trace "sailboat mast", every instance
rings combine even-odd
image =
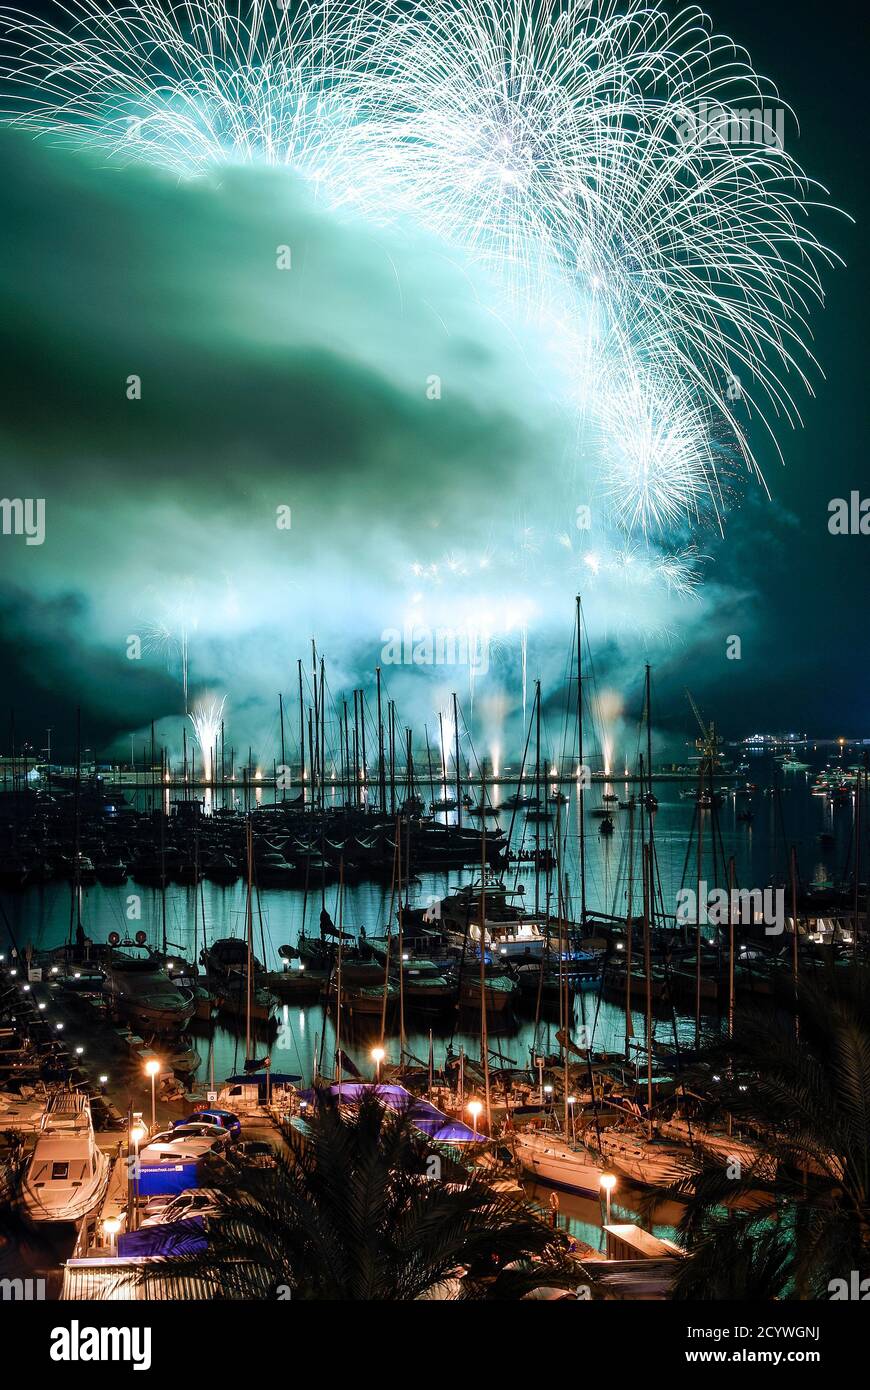
[[[399,1000],[400,1044],[400,1055],[399,1062],[401,1067],[404,1060],[405,1048],[404,976],[404,933],[402,881],[401,832],[401,819],[397,816],[396,823],[396,841],[398,888],[398,943]]]
[[[380,815],[386,815],[386,786],[384,756],[384,735],[382,713],[381,670],[379,666],[376,670],[377,692],[378,744],[379,787],[380,803]]]
[[[651,673],[650,664],[645,665],[645,690],[647,721],[647,767],[648,787],[650,798],[648,805],[650,831],[649,838],[652,839],[652,811],[653,779],[652,752],[651,690]]]
[[[283,699],[283,695],[279,691],[279,711],[280,733],[281,764],[282,766],[282,800],[285,799],[286,774],[284,770],[286,766]]]
[[[569,1076],[570,1008],[568,981],[565,961],[567,932],[565,927],[561,864],[561,803],[557,801],[556,818],[556,856],[559,968],[560,1011],[563,1034],[563,1087],[564,1133],[566,1140],[569,1135]]]
[[[630,1062],[630,1047],[633,1030],[631,1011],[632,973],[633,919],[634,830],[635,801],[632,794],[629,804],[628,876],[627,893],[626,937],[626,982],[625,1005],[625,1051],[626,1063]]]
[[[339,1098],[341,1097],[342,1065],[341,1039],[342,1009],[342,965],[343,943],[343,907],[344,863],[342,854],[340,858],[339,869],[338,919],[337,978],[336,1042],[335,1067]]]
[[[650,845],[645,845],[643,851],[643,874],[644,948],[646,1003],[646,1043],[647,1065],[647,1125],[650,1138],[652,1134],[652,1106],[653,1102],[652,1069],[652,996],[650,931],[650,909],[652,868],[651,849]]]
[[[300,772],[303,794],[303,811],[304,809],[304,797],[306,774],[305,735],[305,712],[303,690],[302,658],[297,661],[298,669],[299,710],[300,728],[300,757],[301,763]]]
[[[461,775],[460,762],[460,745],[457,696],[454,691],[452,695],[454,726],[455,766],[457,813],[457,827],[461,829],[462,823]]]
[[[541,778],[540,774],[541,732],[541,698],[540,679],[535,682],[536,694],[535,698],[536,728],[535,801],[536,808],[535,825],[535,915],[538,916],[540,903],[539,881],[540,875],[540,827],[543,810],[541,803]]]
[[[252,1055],[252,1017],[253,995],[253,843],[252,822],[249,815],[246,827],[247,873],[246,929],[247,945],[246,1000],[246,1060],[250,1060]]]
[[[492,1123],[488,1040],[485,954],[486,910],[486,816],[482,820],[482,835],[480,909],[479,913],[480,927],[480,939],[479,944],[480,962],[481,1014],[481,1059],[484,1077],[485,1107],[488,1134],[492,1135]],[[481,806],[485,801],[485,786],[482,773],[481,794]]]
[[[586,911],[586,872],[585,849],[585,778],[584,755],[582,682],[582,625],[581,598],[577,594],[576,601],[577,682],[578,759],[580,780],[579,797],[579,864],[581,895],[581,927],[585,929]]]
[[[366,735],[365,710],[364,691],[360,688],[359,696],[360,735],[361,739],[361,770],[363,789],[363,805],[367,810],[368,802],[367,777],[367,758]]]

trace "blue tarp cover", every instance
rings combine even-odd
[[[194,1161],[154,1164],[143,1163],[140,1165],[138,1186],[140,1195],[144,1197],[179,1193],[198,1186],[197,1175],[198,1162]]]
[[[207,1249],[208,1242],[203,1226],[202,1216],[196,1216],[173,1222],[168,1222],[120,1235],[118,1239],[118,1258],[133,1257],[150,1257],[174,1255],[187,1255],[199,1253]]]

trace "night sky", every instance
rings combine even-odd
[[[9,130],[0,134],[0,184],[8,246],[0,268],[0,337],[4,356],[3,495],[46,498],[48,532],[43,547],[0,537],[0,669],[19,735],[41,747],[46,724],[63,746],[80,703],[87,746],[124,753],[155,718],[168,742],[180,737],[183,702],[178,651],[160,651],[159,628],[188,615],[191,691],[227,693],[234,741],[272,758],[277,691],[294,692],[296,664],[314,635],[327,658],[333,692],[371,684],[384,630],[400,626],[418,582],[413,570],[452,557],[459,569],[422,595],[433,626],[481,592],[488,606],[521,617],[529,601],[529,678],[540,675],[554,704],[570,647],[576,577],[551,538],[581,495],[566,470],[566,424],[553,403],[541,343],[488,312],[481,274],[414,229],[391,232],[323,214],[292,175],[272,169],[233,168],[182,184],[152,169],[118,167]],[[695,538],[707,559],[704,583],[694,599],[581,585],[599,681],[624,695],[626,719],[637,710],[644,661],[653,663],[658,724],[677,738],[692,728],[685,685],[731,737],[762,728],[806,729],[820,735],[867,735],[869,537],[828,534],[828,501],[870,491],[866,439],[858,435],[866,398],[866,122],[860,100],[867,52],[852,14],[808,2],[769,6],[710,0],[715,25],[743,43],[800,116],[797,158],[857,222],[821,210],[814,226],[847,267],[826,273],[827,308],[813,313],[814,351],[826,374],[800,403],[805,429],[779,432],[785,468],[757,430],[752,438],[770,490],[741,487],[722,540],[711,529]],[[484,736],[511,740],[518,703],[518,651],[514,632],[475,689],[475,719]],[[467,677],[395,668],[388,678],[404,719],[420,732],[453,687],[468,702]],[[444,381],[443,400],[429,400],[424,385],[433,373]],[[128,401],[125,381],[134,372],[142,378],[142,400]],[[292,270],[276,272],[276,247],[292,247]],[[126,659],[132,634],[146,639],[143,661]],[[742,660],[725,659],[729,635],[742,638]],[[275,528],[280,505],[293,508],[290,530]]]

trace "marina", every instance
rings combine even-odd
[[[198,1193],[203,1162],[271,1164],[321,1103],[364,1104],[367,1094],[411,1116],[466,1169],[536,1209],[566,1240],[573,1259],[607,1263],[613,1210],[627,1231],[651,1230],[672,1273],[684,1207],[679,1192],[709,1163],[739,1166],[749,1208],[775,1200],[780,1157],[723,1103],[715,1058],[746,1006],[773,1005],[789,981],[866,961],[867,889],[861,879],[867,755],[844,741],[831,756],[741,748],[727,761],[712,730],[701,723],[692,795],[658,771],[641,728],[638,777],[561,778],[539,753],[515,790],[483,780],[486,826],[465,826],[463,781],[444,763],[426,801],[409,734],[402,780],[385,760],[363,784],[320,779],[267,801],[214,787],[164,786],[107,792],[97,774],[52,777],[48,766],[9,767],[2,917],[6,933],[2,1094],[11,1168],[29,1152],[21,1194],[32,1219],[68,1221],[75,1230],[70,1263],[53,1272],[55,1287],[119,1255],[136,1233],[197,1219],[220,1222],[220,1201]],[[125,1186],[116,1174],[132,1153],[140,1183]],[[64,1183],[73,1166],[87,1173],[74,1202]],[[430,845],[440,838],[456,862],[437,867]],[[537,693],[529,722],[529,742],[542,740]],[[704,909],[680,915],[688,883]],[[314,767],[334,760],[327,746],[314,748]],[[764,877],[770,897],[739,888]],[[599,834],[602,812],[613,822],[614,836]],[[785,905],[781,919],[764,910],[775,900]]]
[[[293,1373],[327,1319],[356,1341],[351,1305],[566,1304],[585,1376],[630,1379],[684,1367],[814,1364],[830,1382],[857,1364],[847,1336],[870,1293],[870,746],[867,590],[870,518],[858,413],[866,395],[864,122],[851,119],[867,66],[849,7],[642,0],[27,0],[0,8],[0,336],[5,342],[0,569],[0,1303],[15,1366],[258,1381]],[[492,1380],[539,1329],[532,1313],[507,1329],[475,1306],[460,1355]],[[461,1308],[417,1332],[388,1308],[390,1350],[452,1352]]]

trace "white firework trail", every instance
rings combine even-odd
[[[203,775],[203,780],[207,785],[213,781],[215,752],[220,735],[226,696],[219,701],[215,698],[205,698],[199,701],[188,716],[192,724],[200,751]]]
[[[115,160],[145,160],[186,179],[232,161],[283,166],[312,183],[325,207],[348,207],[391,226],[409,218],[484,267],[498,293],[546,332],[567,366],[571,402],[604,439],[602,496],[615,525],[657,540],[674,524],[722,513],[721,438],[747,475],[761,478],[747,433],[753,412],[773,434],[773,422],[800,423],[793,385],[812,390],[809,309],[823,298],[819,270],[838,259],[813,233],[808,217],[824,194],[780,143],[708,141],[690,122],[705,105],[736,111],[784,106],[773,84],[755,73],[747,55],[691,4],[670,15],[653,0],[453,0],[277,4],[271,1],[175,0],[114,6],[107,0],[71,0],[58,7],[57,24],[13,10],[0,11],[0,79],[5,117],[20,127],[103,150]]]

